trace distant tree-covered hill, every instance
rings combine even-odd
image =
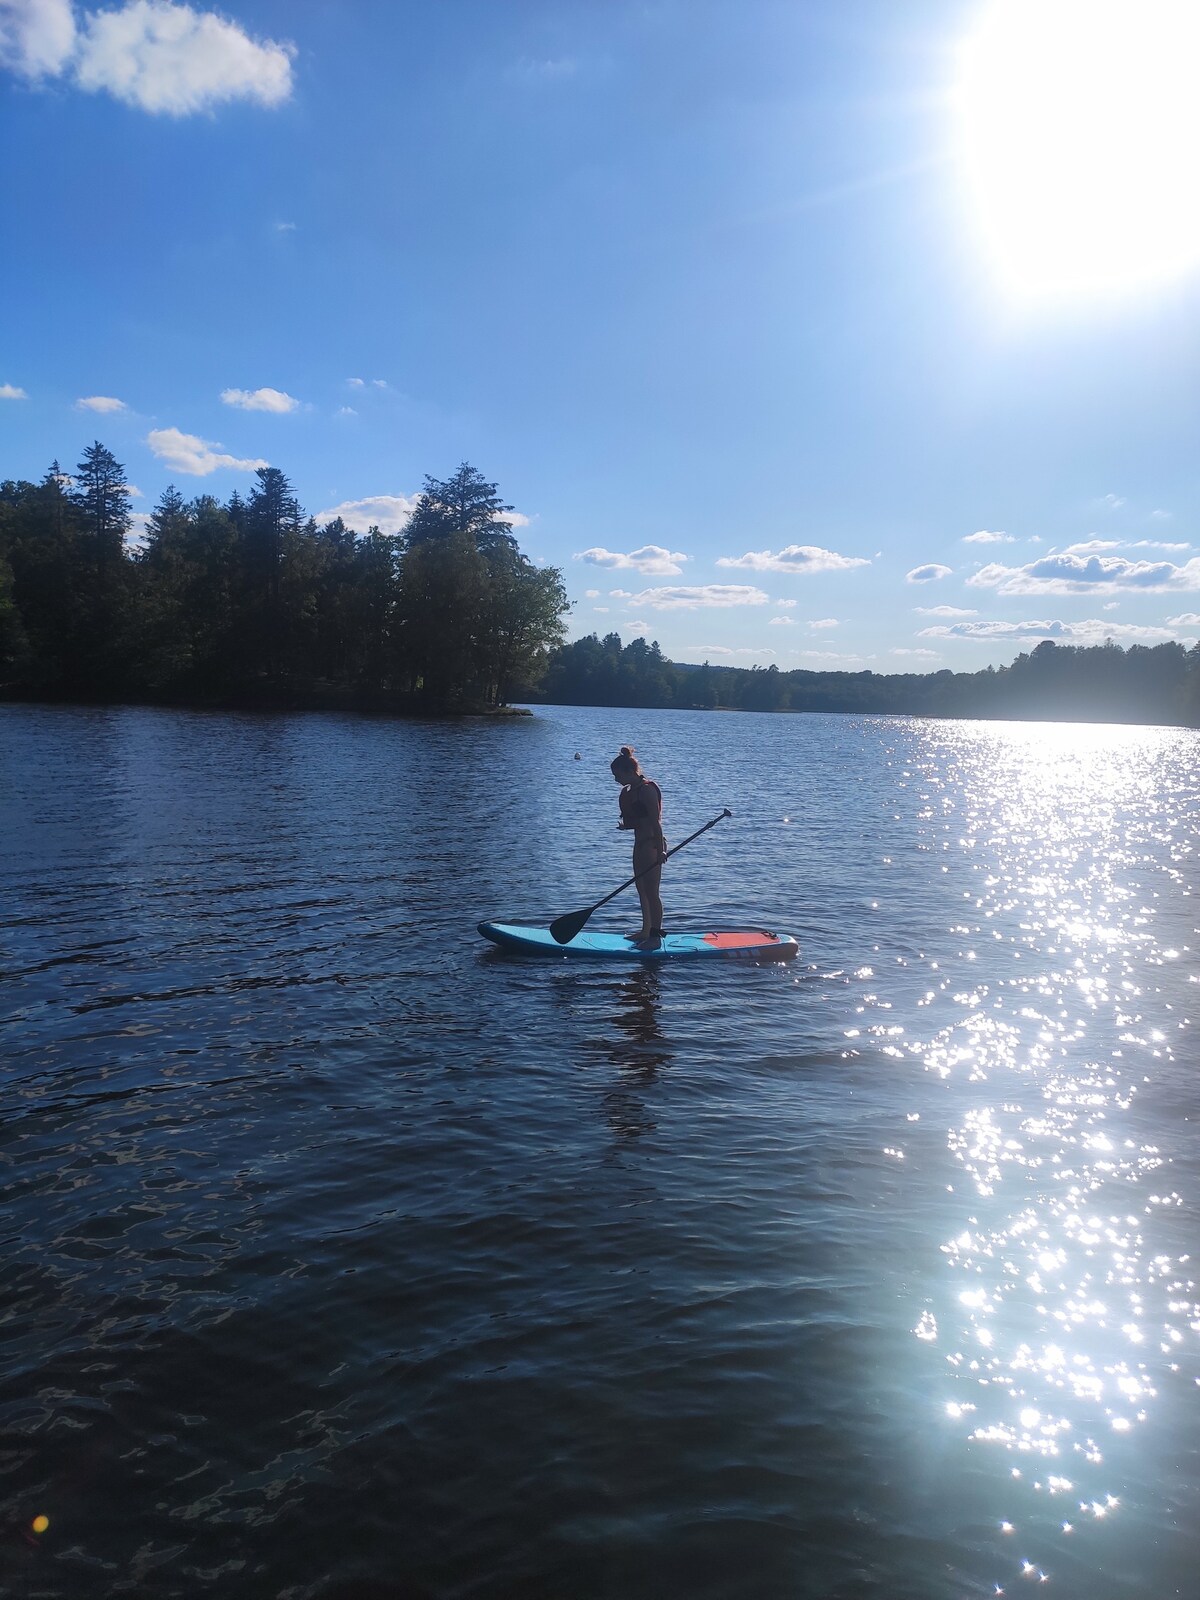
[[[553,650],[540,683],[521,685],[520,696],[556,703],[767,711],[889,713],[959,717],[1200,725],[1200,645],[1189,650],[1174,642],[1123,649],[1109,643],[1095,647],[1061,646],[1047,639],[1006,667],[969,673],[879,674],[871,671],[837,672],[676,664],[664,659],[657,644],[638,638],[623,646],[617,633],[600,638],[594,634]]]

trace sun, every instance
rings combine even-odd
[[[962,159],[989,262],[1010,294],[1024,298],[1062,298],[1138,291],[1179,278],[1200,266],[1200,0],[986,0],[962,49],[956,96]]]

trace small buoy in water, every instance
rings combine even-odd
[[[39,1535],[44,1533],[48,1530],[49,1524],[49,1520],[47,1516],[40,1514],[33,1519],[31,1526],[34,1533]]]
[[[577,751],[574,756],[575,761],[581,760],[581,754]]]

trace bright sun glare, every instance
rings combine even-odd
[[[987,0],[962,51],[957,97],[965,161],[991,262],[1008,290],[1021,297],[1060,297],[1138,290],[1178,277],[1200,264],[1200,0]]]

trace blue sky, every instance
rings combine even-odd
[[[39,477],[56,455],[68,469],[97,437],[126,465],[143,516],[166,485],[225,498],[266,461],[288,473],[306,510],[398,529],[423,480],[472,461],[517,508],[522,548],[565,572],[574,633],[645,633],[675,660],[904,671],[1002,664],[1038,640],[1127,643],[1200,638],[1199,224],[1191,233],[1200,127],[1191,103],[1200,31],[1187,0],[720,0],[511,0],[238,2],[220,11],[142,0],[91,14],[65,0],[0,0],[0,163],[7,246],[0,256],[0,476]]]

